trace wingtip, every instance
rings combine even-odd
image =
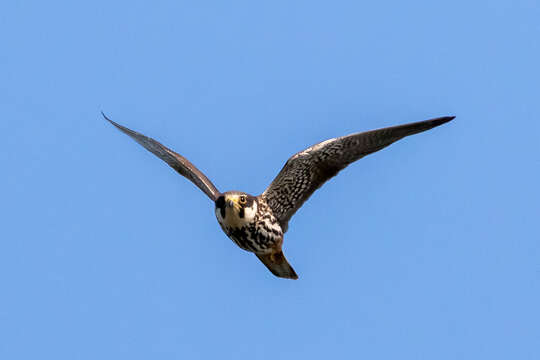
[[[101,110],[101,114],[104,118],[106,120],[113,125],[119,129],[125,132],[125,130],[129,130],[128,129],[115,122],[106,116],[104,112],[102,111]]]
[[[438,126],[446,123],[451,121],[456,117],[454,116],[443,116],[445,117],[441,117],[434,119],[432,119],[433,122],[431,123],[435,126]]]
[[[101,114],[105,120],[109,121],[109,122],[114,124],[114,123],[111,119],[107,117],[103,111],[100,111]]]
[[[453,118],[454,120],[456,116],[444,116],[446,117],[442,117],[441,120],[445,122],[448,122],[453,120]]]

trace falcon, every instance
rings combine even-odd
[[[215,204],[215,215],[219,224],[228,237],[242,249],[253,253],[277,277],[292,279],[299,278],[283,254],[282,247],[284,235],[288,228],[289,220],[310,196],[327,181],[350,164],[365,156],[380,150],[405,137],[428,130],[453,120],[453,116],[441,117],[423,121],[352,134],[327,140],[299,152],[289,158],[274,180],[262,194],[255,196],[239,191],[229,191],[221,193],[203,173],[184,157],[151,138],[129,129],[109,119],[103,114],[104,118],[121,131],[158,157],[179,173],[199,187]]]

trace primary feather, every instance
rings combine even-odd
[[[198,169],[189,161],[184,157],[180,155],[153,139],[125,127],[111,120],[102,113],[103,117],[113,125],[148,150],[165,162],[179,173],[191,181],[198,187],[213,201],[215,201],[220,193],[211,181]]]

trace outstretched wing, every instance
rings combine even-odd
[[[429,120],[353,134],[324,141],[292,156],[286,163],[278,175],[262,195],[266,200],[285,232],[289,220],[292,216],[312,194],[316,190],[341,170],[353,162],[367,155],[382,149],[390,144],[407,136],[428,130],[452,120],[455,117],[442,117]]]
[[[155,140],[125,127],[109,119],[102,113],[104,118],[120,130],[129,136],[149,151],[164,161],[176,171],[191,181],[205,193],[212,201],[216,200],[220,193],[210,180],[190,162],[185,158],[164,146]]]

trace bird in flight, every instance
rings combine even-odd
[[[328,180],[350,164],[369,154],[376,152],[405,137],[428,130],[453,120],[453,116],[444,117],[352,134],[324,141],[299,152],[288,159],[284,166],[269,186],[261,195],[255,196],[239,191],[229,191],[221,193],[207,177],[188,160],[155,140],[125,127],[109,119],[103,114],[104,118],[117,128],[162,160],[201,189],[215,203],[215,215],[222,229],[233,242],[244,250],[254,253],[261,262],[277,277],[297,279],[297,274],[284,256],[282,249],[283,240],[290,219],[309,197]]]

